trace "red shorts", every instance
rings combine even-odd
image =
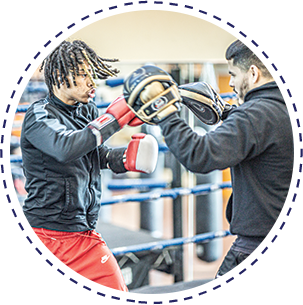
[[[78,273],[87,278],[104,286],[123,291],[129,291],[125,283],[120,269],[116,260],[99,233],[93,230],[92,231],[78,232],[63,232],[55,231],[39,228],[33,228],[33,229],[40,239],[51,252],[66,265]]]

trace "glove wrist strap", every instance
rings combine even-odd
[[[115,133],[120,130],[120,127],[118,121],[110,114],[106,113],[88,124],[88,128],[90,128],[96,137],[98,146],[102,144],[103,143]]]

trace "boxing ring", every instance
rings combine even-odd
[[[162,290],[166,292],[170,289],[182,289],[182,283],[174,284],[170,287],[147,288],[149,284],[148,275],[150,270],[156,270],[177,276],[183,278],[183,271],[178,264],[176,258],[182,246],[190,244],[202,244],[207,243],[213,240],[223,238],[230,235],[230,232],[226,230],[221,230],[209,232],[192,236],[175,238],[169,239],[155,238],[146,230],[139,230],[135,231],[106,222],[99,221],[96,230],[100,232],[117,260],[130,290],[137,291],[141,293],[150,293],[150,289],[156,293]],[[107,189],[111,191],[122,191],[135,190],[139,193],[116,195],[102,199],[101,206],[108,206],[118,204],[126,204],[129,202],[143,202],[149,200],[155,200],[161,198],[169,198],[173,200],[179,197],[194,195],[205,195],[220,190],[231,188],[231,182],[215,183],[197,185],[192,188],[181,187],[177,188],[168,188],[169,184],[164,181],[160,181],[156,179],[142,178],[144,179],[128,179],[110,180],[107,184]],[[207,280],[197,280],[190,283],[183,284],[187,287],[207,282]],[[11,163],[22,163],[22,158],[19,156],[11,156]],[[167,151],[164,147],[160,147],[160,151]]]
[[[230,235],[230,232],[226,230],[219,230],[193,235],[193,230],[188,230],[188,237],[180,237],[182,230],[182,222],[176,224],[176,220],[180,215],[180,210],[178,215],[174,215],[173,223],[175,232],[176,230],[175,225],[179,233],[171,239],[158,238],[151,235],[147,230],[141,229],[134,231],[106,222],[99,220],[96,230],[101,233],[118,262],[128,287],[132,292],[149,293],[166,293],[191,288],[205,283],[211,280],[191,280],[187,282],[183,282],[183,263],[181,262],[183,253],[183,247],[186,245],[201,244],[206,244],[214,240],[221,239]],[[112,179],[106,183],[106,188],[108,192],[125,192],[126,194],[107,196],[101,200],[101,206],[108,206],[133,202],[139,203],[157,200],[161,198],[167,198],[173,200],[173,205],[177,205],[179,200],[187,196],[190,203],[194,196],[202,195],[206,195],[217,191],[231,188],[231,182],[215,183],[206,183],[200,184],[190,187],[181,187],[177,184],[171,183],[151,178],[129,179]],[[155,270],[169,274],[174,275],[175,279],[175,283],[169,286],[153,287],[149,285],[149,274],[150,270]],[[15,155],[11,155],[10,160],[11,164],[18,164],[22,166],[22,156]],[[17,113],[25,113],[30,105],[19,105],[17,108]],[[165,154],[170,151],[166,146],[159,144],[159,152]],[[227,99],[233,98],[234,94],[221,94],[222,98]],[[110,103],[97,104],[97,108],[106,108]],[[127,194],[131,190],[136,193]],[[193,212],[188,216],[193,218]],[[192,270],[192,265],[188,268]],[[190,185],[194,184],[191,180]]]

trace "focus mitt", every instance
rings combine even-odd
[[[177,85],[170,75],[162,69],[154,65],[145,65],[133,72],[124,82],[123,94],[126,101],[131,110],[132,110],[139,119],[149,124],[153,125],[158,123],[172,113],[180,111],[180,106],[179,102],[181,99]]]
[[[210,85],[204,82],[196,82],[182,85],[178,87],[180,94],[182,98],[182,103],[188,107],[196,116],[200,120],[204,123],[208,125],[213,125],[218,123],[222,118],[223,113],[224,109],[226,103],[216,92]]]

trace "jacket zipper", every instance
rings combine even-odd
[[[94,205],[95,202],[93,194],[94,194],[93,190],[91,186],[92,180],[92,175],[93,169],[92,158],[93,154],[91,154],[90,159],[91,165],[92,163],[89,173],[89,183],[88,187],[90,196],[90,203],[87,209],[86,219],[88,216],[88,213],[93,205]],[[87,223],[89,224],[88,219],[87,219]]]
[[[88,186],[90,197],[90,201],[87,209],[87,213],[89,211],[91,206],[93,205],[94,201],[93,191],[91,186],[92,178],[93,166],[92,164],[89,173],[89,182]],[[80,116],[80,108],[84,105],[81,103],[75,110],[73,114],[75,120],[78,116]],[[92,155],[91,153],[90,160],[91,165],[92,163]]]

